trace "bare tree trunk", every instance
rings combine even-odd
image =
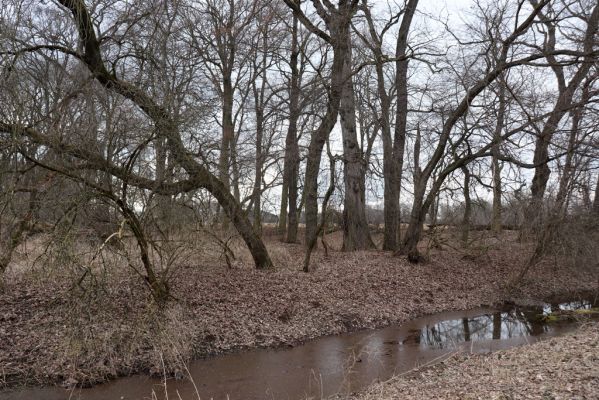
[[[286,139],[286,144],[284,166],[284,182],[283,186],[285,201],[285,210],[282,203],[282,215],[288,211],[284,218],[288,215],[288,222],[286,240],[289,244],[297,242],[298,222],[298,210],[297,206],[298,194],[299,158],[299,148],[297,134],[297,124],[299,116],[299,100],[300,94],[298,60],[299,56],[298,37],[298,19],[294,15],[292,30],[291,56],[290,61],[291,74],[289,92],[289,124]]]
[[[287,237],[286,239],[288,243],[296,243],[297,241],[299,218],[299,209],[301,209],[301,204],[298,208],[298,196],[299,188],[298,190],[299,167],[299,147],[296,134],[294,132],[294,142],[291,147],[291,165],[289,183],[288,190],[289,188],[288,205],[289,209],[288,216]]]
[[[255,79],[253,79],[251,84],[254,98],[256,125],[256,151],[254,184],[252,196],[253,200],[253,219],[256,232],[261,233],[262,229],[261,212],[261,197],[262,193],[261,188],[262,184],[264,160],[263,140],[264,134],[265,116],[264,112],[265,104],[265,93],[267,82],[266,72],[267,62],[268,36],[268,30],[264,29],[261,34],[262,56],[258,65],[254,59],[254,70],[257,75],[261,75],[261,82],[259,88]]]
[[[576,148],[578,145],[578,141],[580,124],[584,114],[584,105],[590,100],[590,89],[596,77],[594,73],[593,76],[588,77],[582,85],[581,101],[582,105],[570,111],[571,121],[571,127],[563,173],[560,180],[554,211],[554,215],[563,215],[567,207],[566,201],[571,185],[571,181],[575,173],[574,157]]]
[[[578,108],[571,113],[572,117],[571,131],[569,137],[568,145],[564,167],[555,201],[553,217],[561,216],[565,211],[565,205],[567,196],[570,189],[572,179],[575,171],[574,160],[574,154],[577,141],[580,120],[582,116],[582,110]]]
[[[422,234],[425,217],[429,206],[423,204],[426,187],[426,181],[420,178],[415,184],[415,190],[413,203],[410,215],[410,219],[402,245],[401,251],[407,255],[409,261],[413,263],[420,262],[421,258],[417,248],[418,243]]]
[[[225,187],[230,188],[230,179],[229,175],[230,161],[230,154],[231,144],[234,140],[233,107],[233,89],[230,75],[223,76],[222,120],[222,135],[219,162],[219,176]]]
[[[471,333],[470,329],[469,322],[468,318],[462,318],[462,323],[464,334],[464,339],[467,343],[468,342],[471,340]]]
[[[281,236],[285,239],[285,233],[287,229],[287,219],[288,197],[288,183],[289,179],[288,176],[289,172],[286,165],[288,163],[286,154],[284,162],[283,178],[281,193],[281,201],[279,213],[278,227],[278,231]]]
[[[347,15],[335,15],[335,28],[332,33],[333,57],[331,72],[331,82],[326,113],[320,125],[312,135],[308,150],[304,186],[305,205],[306,243],[308,244],[316,232],[318,221],[318,178],[323,148],[326,140],[336,123],[345,77],[343,76],[345,60],[348,54],[347,41],[349,34],[349,25],[353,11],[346,10]]]
[[[595,188],[594,198],[592,208],[594,214],[598,216],[599,216],[599,174],[597,177],[597,180]]]
[[[382,38],[376,31],[375,24],[368,7],[363,7],[369,28],[371,40],[369,46],[373,52],[375,60],[375,69],[377,76],[377,90],[381,105],[380,121],[383,145],[384,204],[384,229],[383,250],[397,250],[400,233],[400,195],[408,109],[407,82],[408,60],[406,56],[409,29],[418,4],[418,0],[409,0],[405,7],[396,45],[396,68],[395,85],[397,92],[397,105],[394,134],[394,138],[391,137],[390,111],[391,103],[385,85],[386,79],[383,68],[385,61],[382,50]]]
[[[365,208],[365,179],[366,167],[363,161],[362,152],[357,140],[356,116],[353,81],[351,77],[351,43],[348,37],[348,54],[345,60],[344,74],[345,78],[339,111],[343,141],[344,159],[344,186],[345,190],[343,218],[343,251],[350,251],[373,248],[375,247],[370,235]]]
[[[260,105],[256,110],[256,149],[255,172],[253,192],[252,196],[253,198],[253,217],[254,227],[257,232],[261,232],[262,228],[261,223],[261,192],[262,172],[264,161],[263,150],[262,148],[264,123],[263,119],[263,111]]]
[[[316,232],[318,220],[318,177],[323,147],[336,122],[344,83],[347,78],[343,76],[345,61],[349,51],[348,46],[351,21],[358,7],[358,1],[339,1],[336,6],[330,1],[313,0],[313,4],[316,8],[319,16],[325,23],[329,34],[325,32],[312,23],[310,19],[303,12],[299,3],[294,0],[283,0],[308,30],[331,45],[333,50],[333,60],[330,75],[330,83],[328,95],[327,110],[318,128],[312,135],[308,150],[308,154],[304,184],[305,213],[306,227],[306,244],[308,245]]]
[[[233,107],[233,96],[234,96],[230,73],[223,71],[222,113],[222,118],[221,122],[222,126],[222,134],[219,161],[219,177],[227,189],[230,190],[231,186],[230,179],[230,157],[231,145],[234,140]],[[222,223],[224,228],[227,228],[228,224],[227,218],[223,216]]]
[[[461,239],[464,245],[467,245],[469,239],[469,235],[471,222],[471,212],[472,208],[470,192],[470,185],[471,175],[469,169],[465,166],[461,168],[464,175],[464,183],[463,187],[464,201],[464,212],[462,222],[462,230]]]
[[[370,33],[371,47],[375,60],[375,69],[377,77],[377,92],[381,107],[381,114],[379,118],[383,145],[383,165],[384,187],[384,229],[383,250],[396,250],[399,236],[398,226],[399,224],[399,187],[396,181],[395,165],[393,161],[393,142],[390,123],[390,114],[391,102],[385,84],[387,80],[383,68],[385,60],[383,55],[382,46],[382,39],[377,32],[374,21],[367,6],[364,10]]]
[[[394,138],[391,137],[391,102],[385,86],[387,79],[383,70],[383,66],[386,60],[383,54],[383,37],[377,33],[375,24],[367,4],[363,0],[363,8],[370,33],[370,40],[364,40],[373,53],[375,61],[374,65],[377,78],[377,91],[381,105],[380,125],[383,145],[384,207],[384,212],[385,227],[383,241],[383,250],[397,250],[400,233],[400,206],[399,201],[400,195],[408,108],[407,76],[408,68],[408,60],[406,52],[408,45],[408,35],[414,14],[418,5],[418,0],[409,0],[406,5],[399,30],[395,52],[396,62],[395,87],[397,91],[397,105],[395,119]]]
[[[237,202],[241,202],[240,187],[240,173],[238,159],[237,160],[238,155],[236,150],[237,146],[237,139],[235,138],[231,143],[230,150],[230,154],[231,176],[232,177],[231,186],[232,192],[234,197]]]
[[[303,266],[303,272],[310,272],[310,261],[312,253],[317,243],[318,236],[323,233],[326,221],[326,217],[328,202],[335,189],[335,159],[329,151],[330,170],[329,186],[323,200],[322,209],[321,220],[314,234],[307,243],[306,251]],[[323,237],[323,244],[325,243]]]
[[[494,234],[500,234],[502,230],[502,193],[501,166],[499,158],[501,145],[500,140],[504,126],[505,121],[506,105],[505,91],[507,83],[505,82],[504,75],[501,75],[499,82],[499,89],[498,98],[499,104],[497,116],[497,120],[494,133],[494,139],[497,143],[491,148],[492,160],[491,158],[492,165],[493,185],[493,198],[492,211],[491,228]]]
[[[408,36],[412,21],[418,4],[418,0],[408,0],[398,34],[395,53],[396,61],[395,89],[397,90],[397,99],[394,134],[393,153],[391,164],[391,169],[388,171],[391,177],[388,180],[391,186],[388,194],[390,199],[385,201],[385,209],[388,205],[392,208],[385,214],[385,226],[387,226],[387,217],[391,227],[389,232],[385,234],[389,246],[397,247],[397,241],[399,240],[401,183],[403,171],[408,109],[408,100],[407,79],[409,58],[407,58],[408,40]]]

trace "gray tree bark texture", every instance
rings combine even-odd
[[[370,234],[366,216],[365,193],[365,179],[366,167],[362,155],[362,150],[357,142],[356,113],[353,81],[351,74],[351,51],[348,51],[344,66],[344,80],[339,112],[343,143],[344,165],[344,190],[345,188],[343,219],[343,251],[351,251],[375,248]],[[352,48],[348,37],[348,49]]]

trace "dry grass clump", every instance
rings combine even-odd
[[[8,315],[15,314],[10,320],[13,338],[36,360],[36,366],[29,365],[30,371],[20,368],[19,363],[8,361],[8,365],[19,365],[11,374],[32,382],[57,382],[67,386],[88,385],[134,372],[145,371],[155,374],[179,374],[192,356],[194,332],[188,314],[180,304],[172,302],[161,308],[153,302],[137,267],[137,259],[129,257],[133,244],[125,242],[116,249],[105,244],[65,235],[59,241],[48,237],[36,238],[35,245],[20,249],[21,263],[18,270],[13,269],[5,298],[16,300],[5,304],[10,311]],[[21,323],[25,321],[35,324],[35,331],[29,331],[33,326]]]
[[[119,376],[139,371],[145,371],[155,375],[180,375],[185,365],[192,357],[193,339],[194,333],[182,307],[177,304],[170,304],[162,309],[150,302],[144,304],[133,299],[127,304],[119,300],[117,291],[98,296],[73,297],[62,305],[61,310],[64,314],[64,328],[57,340],[56,354],[61,356],[55,362],[55,372],[65,385],[85,385],[103,381],[107,378]]]
[[[427,399],[599,399],[599,324],[594,322],[568,335],[536,343],[531,345],[485,355],[457,356],[431,367],[427,368],[374,385],[364,392],[351,398],[356,400]]]
[[[596,214],[583,214],[566,218],[548,229],[552,229],[546,244],[546,251],[549,255],[564,261],[573,268],[594,269],[599,269],[599,240],[599,219]]]

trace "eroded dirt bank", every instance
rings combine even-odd
[[[465,356],[461,354],[428,368],[372,386],[366,391],[351,398],[355,400],[427,399],[599,399],[599,323],[591,323],[567,335],[525,346],[486,355]]]
[[[147,295],[137,278],[123,272],[120,277],[82,287],[58,280],[26,275],[11,277],[0,297],[0,386],[13,386],[23,384],[57,384],[74,385],[96,383],[112,377],[139,372],[162,373],[163,367],[174,372],[188,359],[254,347],[293,345],[315,337],[364,328],[381,327],[439,311],[463,309],[512,301],[521,303],[532,302],[572,292],[597,289],[597,277],[590,272],[574,271],[551,264],[542,264],[532,270],[519,290],[508,293],[503,285],[522,263],[528,251],[520,244],[499,242],[476,257],[449,251],[440,251],[432,254],[428,263],[414,266],[400,258],[379,251],[352,253],[331,252],[326,259],[322,253],[316,254],[317,271],[309,274],[300,272],[302,246],[274,244],[281,269],[273,272],[262,272],[248,268],[228,269],[218,266],[191,265],[180,268],[171,286],[176,300],[165,310],[157,310],[147,304]]]

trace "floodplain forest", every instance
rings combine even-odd
[[[140,372],[173,376],[193,359],[240,349],[295,344],[324,335],[401,323],[424,314],[531,299],[545,301],[552,296],[599,290],[599,0],[129,0],[0,0],[0,371],[0,389],[24,385],[89,385]]]

